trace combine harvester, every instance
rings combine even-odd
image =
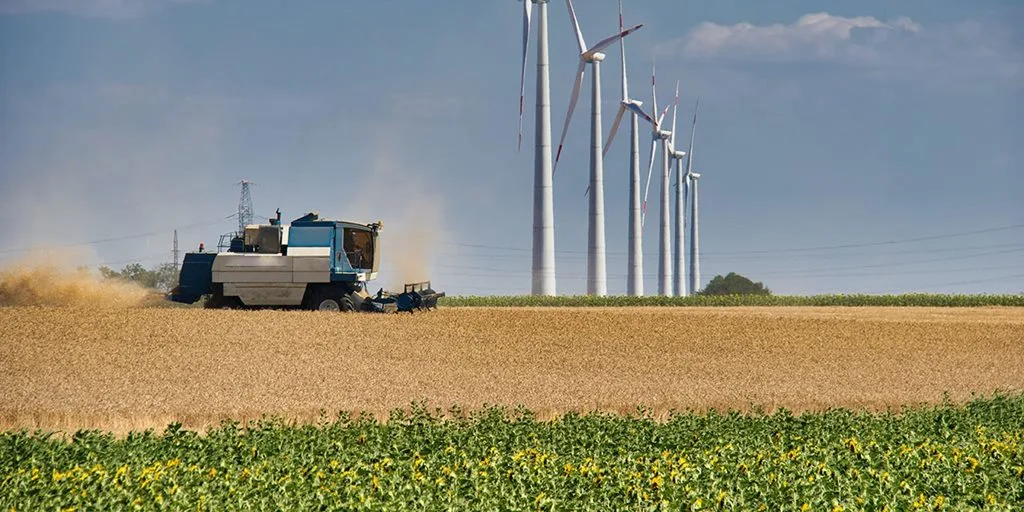
[[[242,234],[224,235],[218,252],[205,252],[201,243],[198,252],[186,253],[179,276],[179,285],[167,296],[170,301],[193,304],[206,296],[206,308],[286,307],[330,311],[411,312],[436,307],[438,299],[446,294],[433,291],[430,282],[406,284],[402,293],[379,290],[373,297],[367,291],[367,282],[376,279],[380,256],[379,233],[382,223],[363,224],[323,219],[315,211],[295,220],[288,226],[281,225],[279,210],[276,219],[271,219],[269,225],[248,225]]]

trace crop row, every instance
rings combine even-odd
[[[877,295],[855,294],[849,295],[838,294],[830,295],[796,296],[772,295],[697,296],[677,297],[645,296],[641,297],[621,296],[598,297],[593,296],[455,296],[442,299],[443,306],[531,307],[535,306],[576,307],[675,306],[719,307],[724,306],[865,306],[958,307],[1001,306],[1024,307],[1024,295],[961,295],[927,294]]]
[[[136,433],[120,439],[100,432],[80,432],[67,439],[38,433],[8,432],[0,435],[0,500],[3,510],[155,508],[194,509],[382,509],[415,508],[462,510],[586,509],[897,510],[963,508],[1011,511],[1024,502],[1024,396],[998,396],[969,403],[883,414],[855,413],[843,410],[809,414],[678,414],[657,422],[640,411],[632,416],[570,414],[542,423],[526,410],[489,409],[469,414],[433,411],[415,405],[410,412],[397,411],[384,424],[365,416],[297,426],[269,420],[242,426],[229,422],[203,435],[171,426],[162,433]]]

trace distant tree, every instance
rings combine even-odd
[[[121,272],[118,271],[108,266],[104,265],[99,265],[99,274],[105,278],[111,280],[115,280],[121,278]]]
[[[155,287],[165,293],[171,291],[178,283],[179,275],[173,263],[163,263],[155,268],[153,271],[155,275]]]
[[[725,276],[716,275],[703,290],[697,293],[703,295],[770,295],[771,291],[760,282],[755,282],[741,275],[731,272]]]
[[[104,278],[121,280],[135,283],[143,287],[156,289],[164,292],[168,292],[177,285],[178,275],[172,263],[164,263],[151,270],[147,269],[139,263],[130,263],[118,272],[106,266],[100,266],[99,271]]]

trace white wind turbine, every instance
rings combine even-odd
[[[627,295],[640,296],[644,295],[642,238],[642,213],[640,187],[639,117],[654,125],[656,121],[642,109],[642,102],[629,97],[624,38],[620,42],[622,71],[621,76],[622,98],[616,117],[604,147],[604,155],[606,155],[616,135],[623,116],[628,109],[630,113],[630,123],[631,131],[630,162],[628,242],[628,256]],[[621,0],[619,0],[619,29],[621,33],[624,29]]]
[[[643,204],[643,217],[646,215],[647,200],[658,142],[662,142],[662,171],[661,175],[662,191],[660,202],[659,244],[659,267],[658,290],[659,295],[666,296],[672,296],[672,285],[671,280],[672,274],[669,191],[669,144],[672,132],[661,129],[663,119],[670,107],[666,107],[661,113],[653,125],[651,154],[648,175]],[[657,113],[656,76],[653,63],[652,65],[652,86],[653,108]]]
[[[669,143],[669,153],[676,166],[675,177],[675,214],[674,267],[676,271],[673,277],[673,291],[678,296],[688,296],[687,289],[685,285],[685,263],[684,259],[685,251],[685,200],[687,191],[684,184],[684,178],[682,172],[682,161],[688,152],[676,150],[675,145],[676,126],[679,92],[679,82],[677,81],[675,93],[675,100],[673,105],[672,124],[672,130]]]
[[[526,69],[531,25],[532,4],[539,5],[536,98],[535,159],[533,211],[532,268],[532,295],[556,295],[553,205],[553,169],[551,155],[551,126],[547,8],[548,0],[523,0],[523,46],[519,126],[519,149],[522,143]]]
[[[579,96],[587,63],[593,66],[591,117],[591,147],[588,226],[587,294],[602,296],[607,294],[603,180],[603,164],[601,111],[600,63],[606,56],[599,52],[643,26],[638,25],[602,40],[592,47],[588,48],[583,37],[571,0],[565,0],[576,35],[579,49],[580,60],[560,141],[554,164],[556,170],[564,145],[565,139]]]
[[[697,115],[699,111],[699,97],[695,109],[691,134],[691,138],[687,161],[686,180],[692,194],[690,203],[691,209],[690,232],[690,261],[689,284],[690,293],[694,294],[698,291],[700,283],[699,258],[698,207],[698,182],[700,174],[692,171],[692,162],[695,133],[697,122]]]

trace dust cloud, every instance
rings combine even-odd
[[[72,264],[59,258],[36,255],[0,269],[0,306],[66,306],[100,308],[142,307],[154,304],[160,300],[159,294],[131,283],[106,279],[87,268],[77,268]]]
[[[390,141],[396,136],[388,131],[377,134],[377,149],[371,158],[367,177],[361,185],[358,199],[347,204],[341,218],[352,219],[380,220],[384,223],[379,238],[381,246],[381,260],[379,266],[379,280],[370,284],[371,292],[380,287],[394,291],[401,291],[404,284],[432,280],[436,289],[443,290],[443,283],[435,273],[433,266],[435,253],[448,237],[444,221],[446,205],[444,195],[428,177],[438,172],[428,163],[394,152]]]
[[[383,248],[386,252],[384,259],[390,266],[382,267],[382,273],[389,276],[387,283],[391,289],[398,290],[405,284],[430,280],[430,266],[432,253],[441,239],[441,211],[439,206],[426,199],[417,199],[407,203],[407,210],[399,217],[392,221],[393,227],[386,224],[381,236],[384,240]]]

